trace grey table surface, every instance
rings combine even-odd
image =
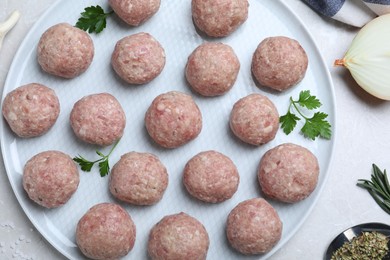
[[[390,168],[390,135],[390,103],[379,100],[371,96],[361,89],[354,81],[347,70],[332,67],[334,59],[342,57],[359,29],[319,16],[299,0],[285,0],[286,4],[294,11],[305,24],[319,48],[331,74],[335,89],[337,114],[337,137],[334,158],[329,171],[329,176],[322,193],[313,210],[297,233],[280,249],[270,259],[278,259],[322,259],[328,245],[336,234],[347,228],[356,224],[368,222],[390,222],[389,216],[378,207],[366,191],[356,187],[356,180],[363,177],[368,179],[371,172],[372,162],[383,168]],[[31,223],[16,200],[6,174],[3,162],[0,158],[0,259],[64,259],[62,255],[44,239]],[[1,0],[0,5],[0,21],[4,21],[13,10],[19,10],[22,14],[21,18],[13,30],[9,32],[0,51],[0,85],[2,89],[13,58],[21,42],[31,27],[54,1],[50,0],[33,1],[29,0]]]

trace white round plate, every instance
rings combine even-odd
[[[191,16],[191,0],[175,0],[163,1],[157,14],[144,24],[133,28],[126,25],[114,14],[108,18],[107,27],[100,35],[92,35],[95,46],[95,57],[89,69],[76,79],[61,79],[44,73],[37,64],[36,49],[40,37],[47,28],[61,22],[75,23],[85,7],[98,4],[109,11],[108,1],[100,0],[81,1],[57,1],[35,24],[22,43],[12,63],[4,88],[3,99],[8,92],[22,85],[33,82],[41,83],[55,90],[60,100],[61,113],[54,127],[46,134],[40,137],[29,139],[18,138],[11,131],[5,121],[1,119],[1,148],[10,183],[21,206],[34,225],[53,246],[70,259],[79,259],[83,257],[75,244],[75,229],[78,221],[89,208],[100,202],[115,202],[121,204],[131,215],[137,227],[137,238],[134,248],[125,259],[147,259],[146,249],[149,231],[163,216],[180,212],[185,212],[195,217],[205,225],[210,237],[209,259],[235,259],[242,256],[230,248],[225,237],[225,224],[227,216],[233,207],[243,200],[262,196],[257,179],[257,169],[260,158],[269,149],[287,141],[309,148],[317,157],[320,165],[320,174],[317,188],[308,199],[295,204],[286,204],[269,201],[278,212],[283,223],[283,232],[281,240],[269,253],[245,258],[252,259],[265,259],[285,244],[300,227],[318,199],[327,177],[335,140],[335,101],[331,78],[318,49],[302,23],[281,1],[250,0],[249,19],[230,36],[219,39],[211,39],[199,35],[194,27]],[[169,174],[169,185],[162,200],[154,206],[138,207],[124,204],[115,200],[108,191],[108,177],[101,178],[96,167],[90,173],[80,172],[81,180],[77,191],[67,204],[57,209],[45,209],[37,205],[28,198],[22,187],[23,166],[33,155],[46,150],[60,150],[73,157],[79,154],[92,160],[98,158],[94,150],[99,149],[105,154],[111,147],[101,148],[83,143],[74,136],[69,123],[69,115],[74,103],[87,94],[109,92],[117,98],[126,112],[127,122],[124,135],[110,159],[111,167],[125,153],[130,151],[149,152],[156,154],[167,167]],[[256,147],[245,144],[233,136],[228,126],[229,114],[234,103],[240,98],[252,93],[261,93],[273,100],[281,116],[286,113],[290,96],[298,97],[300,91],[308,89],[323,102],[321,110],[329,114],[328,120],[332,124],[333,136],[331,140],[307,140],[299,132],[300,122],[294,132],[287,136],[279,129],[275,139],[269,143]],[[203,116],[203,128],[201,134],[193,141],[177,149],[163,149],[150,140],[144,126],[144,114],[156,95],[176,89],[191,94],[199,106]],[[309,65],[305,78],[291,90],[281,93],[275,93],[256,86],[251,75],[250,67],[252,55],[259,42],[266,37],[284,35],[298,40],[309,56]],[[194,94],[185,81],[184,70],[188,55],[203,41],[220,41],[233,47],[241,63],[241,67],[236,84],[228,93],[219,97],[207,98]],[[213,149],[223,153],[235,161],[241,177],[237,193],[228,201],[218,204],[208,204],[197,201],[188,195],[181,181],[182,171],[186,162],[198,152]],[[141,86],[129,86],[116,76],[110,65],[110,58],[116,42],[122,37],[142,31],[151,33],[165,48],[167,58],[166,65],[161,75],[149,84]]]

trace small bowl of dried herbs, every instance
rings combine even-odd
[[[330,244],[325,254],[325,260],[386,260],[390,260],[390,254],[389,249],[390,245],[389,241],[390,235],[390,226],[382,223],[363,223],[349,228],[338,235]]]

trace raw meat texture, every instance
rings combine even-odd
[[[229,91],[233,86],[237,78],[240,67],[240,63],[233,49],[228,45],[221,43],[204,43],[196,48],[189,57],[187,63],[185,72],[186,78],[192,88],[198,93],[204,96],[216,96],[221,95]]]
[[[206,0],[192,0],[192,14],[193,20],[195,24],[198,28],[209,36],[214,37],[222,37],[227,36],[236,30],[241,25],[247,20],[248,16],[248,12],[249,4],[247,0],[212,0],[214,1]]]
[[[289,143],[285,143],[273,148],[265,153],[260,162],[258,173],[258,179],[263,192],[269,197],[283,202],[292,203],[300,201],[308,197],[314,190],[317,184],[319,173],[319,166],[318,161],[314,154],[307,149],[301,146]]]
[[[111,58],[111,63],[114,70],[120,78],[130,84],[145,84],[156,78],[162,71],[165,65],[165,51],[159,42],[148,33],[138,33],[123,38],[117,42]]]
[[[94,206],[87,211],[78,222],[76,232],[76,242],[79,248],[84,255],[92,259],[117,259],[127,255],[132,249],[135,243],[136,235],[136,227],[130,215],[119,205],[111,203],[101,203]]]
[[[92,62],[94,55],[94,46],[91,38],[88,33],[69,24],[65,23],[61,23],[51,27],[44,32],[40,39],[37,50],[38,62],[44,71],[50,74],[65,78],[73,78],[81,74],[87,70]]]
[[[111,194],[118,199],[131,204],[138,205],[151,205],[157,203],[162,197],[168,185],[168,174],[166,169],[157,156],[149,153],[143,153],[131,152],[122,155],[120,160],[113,166],[110,176],[110,181],[109,186]]]
[[[71,157],[64,153],[59,151],[45,151],[34,156],[25,164],[23,174],[23,186],[28,195],[33,201],[42,206],[48,208],[55,208],[64,205],[72,196],[77,190],[79,183],[79,173],[76,165],[73,161]]]
[[[191,96],[177,91],[172,91],[160,95],[155,98],[145,114],[145,123],[147,131],[154,141],[165,148],[174,148],[185,144],[196,138],[200,134],[202,127],[202,116],[198,107]]]
[[[27,138],[40,136],[48,132],[55,123],[60,113],[60,104],[56,93],[51,89],[41,84],[35,83],[31,83],[17,88],[6,95],[2,107],[2,112],[5,119],[13,132],[20,137]]]
[[[238,171],[232,160],[224,154],[214,151],[205,151],[196,155],[188,161],[185,167],[183,177],[183,182],[188,192],[194,197],[205,202],[216,203],[224,201],[231,198],[237,190],[240,180]]]
[[[260,145],[271,141],[275,138],[279,125],[279,114],[273,102],[267,97],[260,94],[251,94],[243,98],[242,98],[235,103],[231,112],[230,119],[230,127],[232,131],[240,140],[253,145]]]
[[[150,232],[148,244],[148,254],[152,260],[190,259],[193,260],[205,260],[206,258],[210,242],[208,234],[203,225],[196,219],[182,212],[182,213],[166,216],[155,225]]]
[[[254,198],[241,202],[232,210],[228,216],[226,230],[227,237],[230,244],[233,248],[245,255],[263,254],[269,251],[277,244],[281,237],[282,231],[282,223],[275,209],[268,202],[261,198]]]
[[[117,99],[109,93],[100,93],[86,96],[75,103],[70,116],[70,120],[71,126],[76,136],[85,142],[102,146],[106,146],[112,144],[122,137],[126,123],[126,118],[123,109]]]
[[[275,37],[270,37],[263,40],[258,46],[252,58],[252,71],[254,76],[260,84],[278,91],[283,91],[292,87],[299,83],[304,78],[308,65],[308,58],[306,53],[298,41],[282,36]]]
[[[109,0],[109,4],[114,11],[123,21],[132,26],[138,26],[150,18],[159,10],[160,4],[160,0]]]

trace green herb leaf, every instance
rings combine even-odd
[[[105,27],[106,29],[106,19],[113,11],[106,13],[104,12],[103,8],[98,5],[94,6],[86,7],[82,13],[75,26],[85,31],[88,31],[88,33],[100,33]]]
[[[95,162],[91,162],[87,160],[81,156],[79,154],[79,156],[72,159],[80,165],[82,170],[88,172],[90,172],[92,167],[93,167],[94,163]]]
[[[313,96],[310,94],[310,90],[304,90],[306,91],[301,91],[300,93],[298,102],[300,106],[305,107],[310,110],[319,108],[322,105],[320,101],[315,97],[317,96]]]
[[[357,186],[366,189],[378,205],[386,212],[390,215],[390,187],[387,175],[386,170],[382,171],[373,163],[373,173],[371,176],[371,180],[362,179],[358,179]]]
[[[309,90],[305,90],[300,92],[298,100],[294,100],[290,96],[290,102],[287,113],[279,118],[283,132],[287,135],[291,133],[296,126],[298,121],[302,118],[306,121],[301,129],[301,133],[307,138],[314,140],[318,137],[330,140],[332,132],[331,129],[331,124],[325,119],[329,116],[325,113],[321,112],[315,112],[312,117],[307,116],[302,112],[300,108],[305,108],[311,110],[318,108],[322,105],[317,97],[311,95]],[[297,115],[292,112],[292,110],[296,110]]]
[[[97,150],[96,153],[97,154],[101,157],[103,157],[104,159],[105,155],[104,154]]]
[[[107,157],[105,160],[99,162],[99,168],[100,176],[102,177],[106,176],[109,172],[110,169],[108,159]]]
[[[294,114],[290,113],[290,111],[288,111],[286,115],[280,117],[280,123],[282,124],[281,127],[285,134],[287,135],[292,132],[300,118],[298,117]]]
[[[90,161],[79,155],[78,157],[75,157],[72,159],[80,165],[82,171],[90,172],[92,168],[95,163],[98,163],[100,176],[103,177],[109,174],[110,169],[109,162],[109,158],[111,154],[119,142],[121,140],[117,140],[115,144],[112,147],[107,155],[105,155],[99,151],[97,149],[96,154],[100,156],[101,158],[94,161]]]
[[[321,137],[325,139],[330,139],[331,135],[331,125],[324,119],[326,119],[328,115],[324,113],[320,112],[316,112],[313,116],[312,118],[307,119],[304,125],[301,130],[304,136],[313,140],[317,137]]]
[[[99,168],[100,176],[103,177],[107,175],[110,170],[110,167],[108,163],[107,159],[100,162],[99,163]]]
[[[390,197],[390,187],[387,178],[386,170],[382,173],[380,169],[375,165],[373,167],[373,176],[378,185],[387,197]]]

